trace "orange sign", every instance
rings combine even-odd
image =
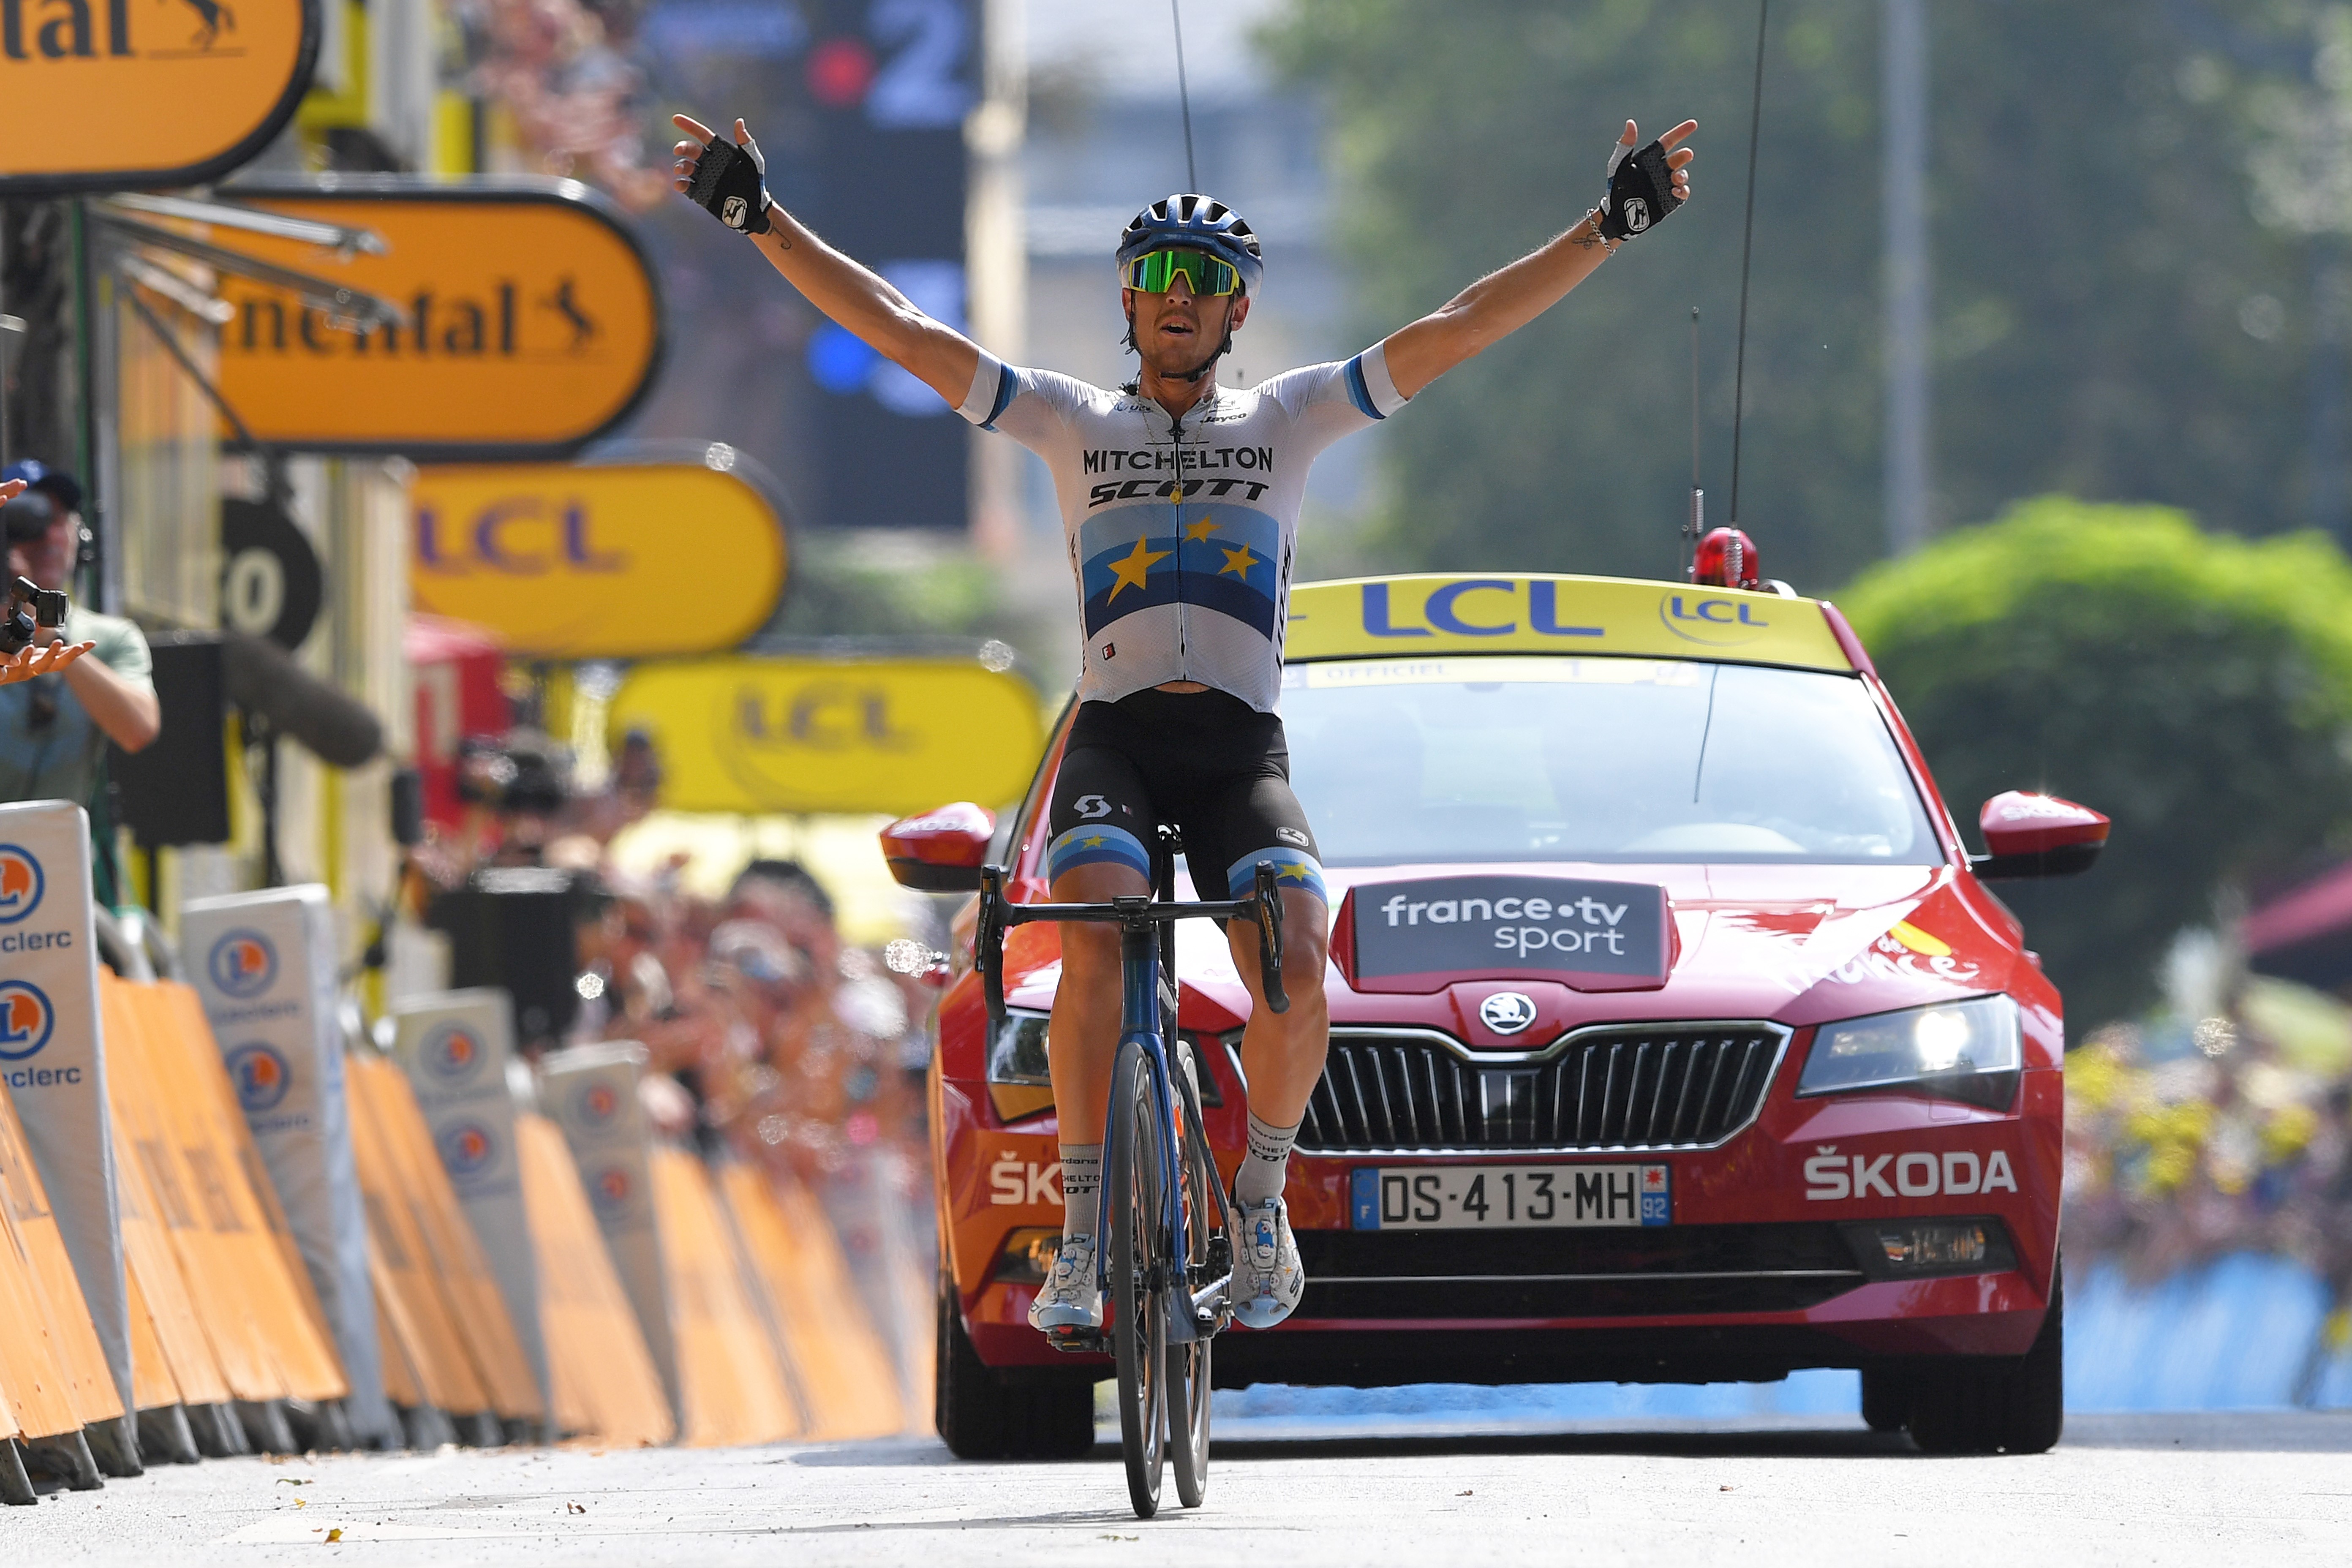
[[[320,33],[316,0],[0,0],[0,195],[79,193],[205,184],[236,168],[262,150],[285,124],[310,85]]]
[[[433,467],[420,469],[412,489],[411,589],[415,608],[485,627],[512,654],[551,658],[622,658],[719,651],[736,646],[759,628],[773,610],[785,578],[786,545],[782,527],[765,497],[737,475],[713,464],[734,462],[731,449],[715,445],[704,463]]]
[[[213,242],[393,300],[407,319],[361,334],[284,290],[245,278],[224,276],[220,294],[235,313],[221,332],[221,391],[260,440],[308,451],[402,454],[425,460],[563,457],[625,418],[649,387],[662,351],[662,310],[649,264],[621,214],[605,199],[575,182],[532,178],[428,182],[401,177],[340,177],[328,182],[241,184],[219,194],[273,211],[372,230],[388,241],[388,252],[340,261],[311,246],[239,232],[215,232]]]

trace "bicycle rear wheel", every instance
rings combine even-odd
[[[1187,1257],[1179,1260],[1168,1310],[1190,1315],[1194,1278],[1207,1273],[1213,1241],[1222,1227],[1222,1206],[1217,1200],[1219,1178],[1206,1138],[1197,1088],[1184,1056],[1180,1054],[1175,1090],[1181,1125],[1178,1165],[1187,1236]],[[1171,1338],[1166,1357],[1171,1458],[1180,1503],[1186,1508],[1198,1508],[1204,1500],[1209,1460],[1212,1338],[1198,1335],[1182,1342]]]
[[[1110,1233],[1106,1260],[1110,1282],[1114,1351],[1124,1461],[1131,1501],[1139,1518],[1151,1518],[1158,1510],[1167,1444],[1166,1324],[1169,1245],[1164,1231],[1165,1197],[1161,1160],[1165,1131],[1156,1102],[1150,1063],[1140,1047],[1130,1040],[1120,1046],[1114,1068],[1107,1177],[1109,1184]]]

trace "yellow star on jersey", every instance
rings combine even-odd
[[[1103,836],[1096,835],[1081,840],[1081,847],[1092,848],[1101,847],[1107,840]]]
[[[1139,538],[1129,556],[1110,563],[1110,568],[1117,579],[1105,602],[1114,600],[1118,593],[1128,586],[1135,586],[1140,591],[1145,587],[1149,566],[1169,555],[1170,552],[1150,552],[1148,547],[1148,539]]]
[[[1249,569],[1262,563],[1261,559],[1254,556],[1246,544],[1238,549],[1223,551],[1226,562],[1217,574],[1232,574],[1243,576],[1245,582]]]
[[[1189,542],[1205,541],[1219,526],[1205,516],[1185,526],[1184,539]]]
[[[1276,872],[1276,880],[1292,879],[1304,884],[1308,877],[1305,865],[1297,862],[1291,862],[1278,866]]]

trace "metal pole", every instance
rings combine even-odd
[[[1930,455],[1930,278],[1927,209],[1928,51],[1925,0],[1884,0],[1883,79],[1884,146],[1885,431],[1885,465],[1886,543],[1890,554],[1902,555],[1924,544],[1929,531],[1928,502]]]

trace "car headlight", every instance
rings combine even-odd
[[[1047,1049],[1048,1014],[1008,1007],[1004,1020],[995,1027],[990,1047],[986,1075],[991,1100],[1000,1120],[1009,1123],[1051,1110],[1053,1100]]]
[[[1797,1089],[1800,1097],[1895,1087],[1916,1087],[1941,1097],[2005,1110],[2013,1102],[2021,1069],[2021,1037],[2015,1004],[2006,995],[1993,995],[1822,1025],[1818,1028]]]

